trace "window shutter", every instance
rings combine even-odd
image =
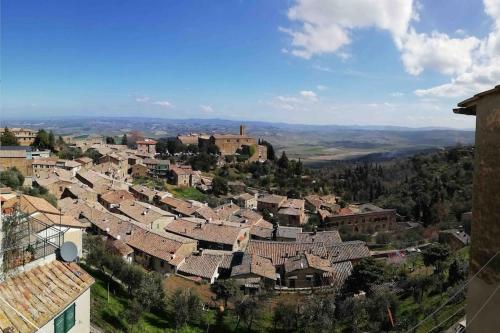
[[[63,313],[54,320],[54,332],[57,333],[65,333],[65,317],[64,313]]]
[[[75,324],[75,304],[73,303],[65,312],[65,332],[68,332]]]

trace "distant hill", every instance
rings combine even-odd
[[[459,144],[466,145],[474,143],[474,131],[442,128],[412,128],[392,126],[350,126],[328,125],[306,125],[259,122],[244,122],[248,133],[256,137],[265,139],[273,144],[277,151],[285,150],[291,158],[301,158],[306,164],[314,164],[343,159],[366,159],[375,160],[410,155],[416,152],[452,146]],[[5,125],[10,126],[52,129],[59,134],[66,134],[83,135],[96,133],[109,136],[118,135],[134,130],[141,132],[145,135],[158,138],[187,133],[237,133],[241,122],[229,120],[213,119],[168,119],[133,117],[72,118],[39,119],[30,121],[4,121]]]

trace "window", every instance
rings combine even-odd
[[[74,303],[69,307],[61,314],[57,317],[55,318],[54,323],[54,332],[57,333],[65,333],[69,331],[75,324],[75,305]]]

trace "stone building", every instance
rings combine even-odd
[[[28,176],[32,175],[32,160],[27,159],[27,154],[26,147],[14,146],[0,146],[0,166],[4,169],[9,169],[14,167],[24,176]]]
[[[37,133],[36,131],[26,128],[10,128],[9,131],[14,134],[14,135],[17,139],[18,143],[22,146],[30,146],[34,141],[36,137]],[[6,128],[0,128],[0,135],[4,133],[5,129]]]
[[[329,214],[324,217],[324,224],[327,229],[336,228],[345,228],[349,231],[355,233],[372,233],[376,231],[382,231],[391,230],[396,227],[396,211],[393,209],[384,209],[371,204],[363,204],[359,205],[351,205],[347,208],[342,208],[335,214]]]
[[[219,150],[222,155],[234,155],[238,149],[245,145],[248,146],[256,145],[257,143],[254,137],[246,135],[244,125],[240,125],[240,130],[239,134],[215,134],[210,136],[209,141],[217,146]]]
[[[468,285],[467,304],[467,318],[475,318],[472,323],[467,322],[467,332],[472,333],[497,331],[500,326],[500,316],[498,315],[500,306],[500,294],[498,290],[500,282],[500,223],[500,207],[499,203],[500,193],[500,135],[500,84],[494,88],[480,93],[459,103],[454,112],[460,114],[476,116],[475,152],[473,188],[473,198],[470,259],[470,274],[475,276]]]
[[[152,154],[156,154],[156,147],[157,141],[156,141],[152,139],[143,139],[145,140],[138,141],[136,142],[137,146],[137,150],[141,153]]]

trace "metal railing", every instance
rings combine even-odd
[[[46,223],[34,217],[18,212],[11,214],[2,216],[2,232],[1,253],[3,257],[3,271],[5,272],[14,268],[25,265],[31,262],[45,257],[55,253],[59,249],[62,244],[64,229],[59,226]]]

